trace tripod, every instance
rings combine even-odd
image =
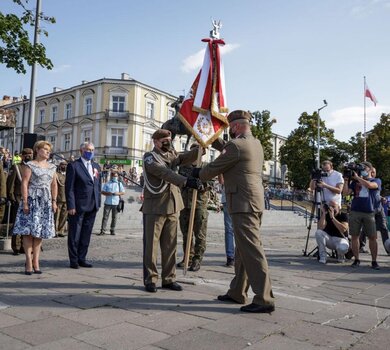
[[[316,184],[315,190],[314,193],[314,198],[312,206],[311,211],[308,228],[308,232],[307,234],[305,248],[302,252],[303,252],[303,256],[311,256],[309,255],[317,256],[318,254],[318,248],[317,246],[308,253],[307,251],[311,228],[312,226],[313,220],[316,215],[317,219],[317,222],[320,218],[320,205],[325,203],[323,189]]]

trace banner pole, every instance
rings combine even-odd
[[[184,260],[184,267],[183,271],[184,275],[186,275],[191,249],[194,221],[195,213],[197,198],[197,194],[198,192],[195,188],[193,191],[191,206],[191,209],[187,234],[187,240],[185,253]],[[196,167],[201,167],[201,161],[203,153],[203,147],[199,146],[198,150],[198,154],[197,158]]]

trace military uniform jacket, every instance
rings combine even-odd
[[[144,202],[140,210],[145,214],[167,215],[179,212],[184,207],[180,189],[186,183],[186,177],[176,173],[176,168],[181,165],[190,164],[196,160],[198,152],[198,148],[194,148],[193,150],[179,154],[175,151],[171,151],[164,153],[155,148],[150,152],[146,152],[143,158],[144,176],[145,180],[144,191]],[[145,183],[148,182],[150,186]]]
[[[57,202],[66,202],[65,186],[66,176],[66,175],[59,172],[56,173],[57,177],[57,186],[58,190],[57,195]]]
[[[8,199],[14,202],[20,202],[20,201],[22,197],[21,192],[21,182],[23,174],[25,167],[28,167],[23,163],[19,163],[21,164],[14,164],[11,168],[6,181],[7,193],[7,195]],[[20,179],[16,168],[17,167],[18,168],[20,175]],[[3,191],[3,187],[1,184],[1,194]]]
[[[230,214],[250,212],[262,212],[264,209],[264,190],[262,182],[262,171],[264,159],[263,150],[260,141],[254,137],[251,133],[246,133],[228,142],[218,139],[213,143],[213,147],[222,152],[220,156],[201,170],[199,176],[202,181],[210,180],[217,175],[223,173],[224,179],[227,207]]]

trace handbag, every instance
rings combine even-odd
[[[123,212],[124,210],[124,206],[125,202],[120,196],[119,202],[116,208],[117,212],[120,213],[118,212]]]

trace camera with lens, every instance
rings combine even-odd
[[[346,178],[351,178],[353,174],[355,171],[358,176],[361,176],[361,171],[365,170],[365,166],[363,164],[357,163],[349,163],[345,165],[344,166],[343,173],[343,177]]]
[[[321,178],[324,177],[328,177],[328,173],[323,171],[322,169],[313,169],[311,173],[311,179],[317,181],[321,181]]]

